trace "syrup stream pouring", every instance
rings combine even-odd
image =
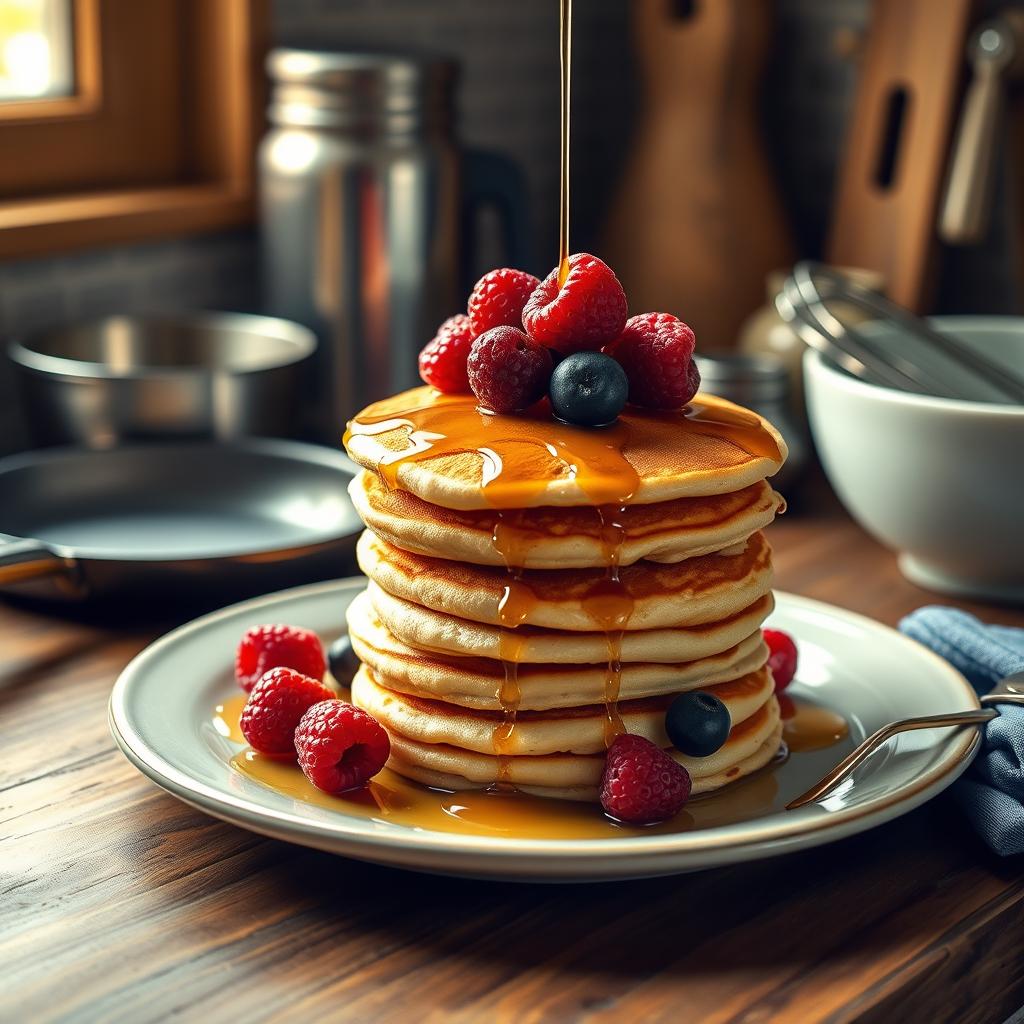
[[[883,727],[867,738],[817,784],[787,804],[785,809],[793,810],[819,800],[831,792],[879,747],[897,734],[914,730],[968,725],[980,726],[997,717],[999,713],[992,705],[1006,703],[1024,706],[1024,672],[1019,672],[1005,678],[988,694],[980,698],[980,703],[985,706],[979,709],[940,715],[926,716],[903,719]]]

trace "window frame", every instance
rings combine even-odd
[[[7,163],[13,182],[0,197],[0,260],[37,256],[71,249],[211,230],[245,223],[253,219],[255,188],[254,150],[263,121],[263,67],[268,19],[266,0],[169,0],[174,17],[182,19],[176,42],[174,77],[163,93],[164,110],[153,113],[174,118],[175,143],[151,170],[133,168],[130,159],[113,160],[106,180],[94,180],[89,187],[56,187],[42,194],[27,170],[24,182],[17,182],[17,163]],[[75,95],[0,102],[0,160],[16,160],[19,139],[39,138],[73,168],[82,139],[116,105],[108,73],[117,54],[111,47],[132,46],[131,36],[118,28],[118,5],[138,0],[73,0],[75,75]],[[107,132],[130,131],[106,124]]]

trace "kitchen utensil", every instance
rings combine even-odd
[[[623,282],[633,310],[664,309],[678,314],[694,328],[703,347],[733,348],[741,321],[759,305],[766,273],[791,263],[791,243],[761,138],[759,109],[760,78],[771,37],[771,0],[751,0],[745,3],[679,3],[672,0],[635,0],[631,6],[643,96],[621,183],[613,200],[602,253]]]
[[[340,452],[295,442],[253,439],[229,444],[179,443],[127,446],[106,453],[52,448],[0,460],[0,542],[0,591],[68,602],[107,598],[161,601],[177,595],[206,601],[227,594],[253,594],[285,585],[333,576],[352,568],[350,556],[361,525],[346,496],[353,465]]]
[[[417,384],[417,354],[444,318],[462,310],[473,274],[469,242],[473,217],[485,205],[498,210],[512,266],[529,266],[526,235],[528,216],[523,179],[515,164],[496,153],[460,151],[452,129],[455,68],[448,60],[368,53],[334,53],[281,49],[271,52],[267,66],[274,85],[268,115],[271,125],[259,152],[264,283],[269,310],[311,326],[320,338],[311,403],[315,416],[312,437],[334,444],[345,420],[366,403]]]
[[[890,739],[902,732],[946,727],[981,726],[999,715],[993,706],[1003,703],[1024,704],[1024,671],[1006,678],[990,693],[980,698],[981,709],[903,719],[883,726],[866,739],[818,783],[786,805],[786,810],[793,810],[821,799],[836,789],[838,785],[848,777],[876,750]]]
[[[243,750],[214,725],[215,706],[239,692],[232,676],[231,653],[245,629],[260,622],[285,621],[314,630],[328,643],[343,631],[346,605],[365,587],[363,578],[301,588],[224,609],[174,631],[143,652],[122,673],[111,694],[110,721],[115,738],[128,759],[154,782],[195,807],[258,833],[356,858],[423,871],[507,880],[579,882],[664,875],[748,861],[825,844],[893,819],[939,793],[965,770],[979,742],[975,733],[937,732],[898,737],[829,800],[788,813],[784,804],[822,775],[838,758],[836,747],[794,753],[787,761],[735,787],[736,804],[727,793],[692,802],[682,813],[691,816],[688,829],[660,835],[657,829],[618,838],[546,839],[518,837],[514,822],[490,821],[493,835],[466,835],[432,829],[415,829],[389,820],[386,808],[372,818],[347,812],[344,800],[335,806],[312,805],[291,794],[276,791],[233,769],[230,761]],[[851,746],[885,723],[903,717],[978,708],[977,698],[961,674],[919,645],[884,626],[827,604],[779,592],[770,624],[799,638],[802,663],[788,693],[843,713],[849,724]],[[881,678],[898,678],[900,686],[878,686]]]
[[[1005,126],[1006,96],[1011,79],[1019,78],[1024,69],[1024,10],[1009,8],[981,24],[974,32],[968,45],[967,54],[972,70],[972,79],[964,104],[953,150],[953,156],[939,220],[939,237],[948,244],[967,245],[981,242],[986,234],[990,218],[997,154]]]
[[[276,318],[234,313],[198,312],[178,315],[114,316],[89,323],[49,330],[12,342],[8,355],[19,368],[32,437],[37,445],[74,444],[103,449],[125,441],[161,438],[233,438],[249,434],[288,434],[293,428],[301,365],[315,351],[316,339],[305,326]]]
[[[813,263],[798,263],[776,302],[781,315],[796,326],[804,339],[850,373],[869,382],[921,394],[977,401],[1024,402],[1024,380],[1002,362],[995,362],[955,337],[944,333],[875,292],[837,272]],[[898,332],[899,344],[883,344],[885,325]],[[862,318],[851,318],[847,313],[852,307],[871,319],[871,328],[864,327]]]
[[[938,14],[933,0],[875,0],[872,6],[867,43],[862,56],[856,100],[838,178],[827,255],[828,264],[859,266],[880,272],[887,283],[890,298],[917,312],[926,307],[932,283],[932,266],[936,240],[936,220],[962,72],[964,50],[975,0],[945,0]]]
[[[779,359],[765,355],[757,356],[727,352],[701,354],[694,356],[701,375],[701,390],[721,397],[752,409],[770,421],[783,435],[789,450],[785,464],[772,480],[774,486],[783,492],[797,480],[808,458],[808,445],[804,426],[793,414],[790,398],[791,383],[786,365]]]
[[[1024,600],[1024,546],[1021,542],[1021,511],[1024,506],[1024,476],[1020,471],[1024,439],[1024,406],[932,397],[866,383],[843,371],[817,350],[805,354],[805,383],[812,434],[825,471],[838,496],[854,518],[879,541],[899,554],[900,569],[913,583],[946,593],[1012,601]],[[984,357],[1006,367],[1007,373],[1024,364],[1024,319],[1008,317],[935,317],[929,323],[944,334],[952,334]],[[878,332],[877,344],[897,348],[905,342],[898,326],[887,323],[861,327],[866,336]]]

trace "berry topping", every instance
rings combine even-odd
[[[628,380],[621,366],[610,357],[597,352],[586,351],[572,354],[559,362],[552,373],[549,389],[552,410],[557,417],[566,422],[584,426],[601,426],[613,423],[625,405],[628,389]]]
[[[474,334],[478,336],[497,326],[521,327],[524,306],[540,282],[535,276],[524,271],[501,267],[486,274],[476,284],[468,301],[468,314]]]
[[[765,628],[763,632],[764,639],[768,646],[770,653],[768,662],[775,684],[775,693],[783,691],[790,683],[795,675],[798,659],[798,652],[794,639],[788,634],[780,630]]]
[[[467,360],[475,335],[468,316],[459,314],[448,318],[439,328],[435,336],[420,352],[418,364],[420,376],[425,383],[444,393],[455,394],[469,394],[470,388],[467,373]]]
[[[721,748],[727,740],[732,726],[731,717],[727,707],[719,698],[709,693],[697,691],[679,694],[672,702],[666,714],[665,727],[669,738],[678,751],[692,757],[707,757]]]
[[[648,824],[669,819],[681,809],[688,799],[692,781],[687,770],[665,752],[643,737],[623,733],[616,738],[609,749],[600,788],[600,801],[607,814],[621,821],[637,824]]]
[[[294,734],[299,721],[308,709],[319,702],[333,699],[334,693],[316,680],[288,668],[279,667],[269,671],[254,685],[240,718],[240,729],[254,750],[267,755],[295,757]]]
[[[615,274],[603,261],[587,253],[579,253],[569,256],[569,270],[564,284],[559,289],[557,268],[536,288],[523,311],[523,324],[530,337],[542,344],[568,354],[582,350],[596,350],[617,338],[625,325],[628,313],[626,296]]]
[[[318,680],[322,680],[326,667],[322,647],[315,633],[299,627],[278,624],[254,626],[245,633],[236,651],[235,678],[244,691],[249,692],[265,673],[274,667],[286,667]]]
[[[469,384],[482,407],[497,413],[504,413],[522,410],[533,404],[546,392],[552,369],[552,360],[549,351],[515,327],[502,326],[491,329],[474,341],[468,361]]]
[[[372,716],[351,704],[338,700],[327,700],[309,707],[295,728],[294,741],[300,767],[311,783],[325,792],[338,793],[361,786],[384,767],[390,752],[390,741],[386,732]]]
[[[352,680],[360,666],[360,662],[354,653],[349,635],[346,633],[341,636],[330,645],[327,656],[329,669],[334,679],[339,685],[347,687],[351,685]]]
[[[700,385],[699,371],[692,359],[695,343],[694,331],[673,315],[662,313],[647,313],[630,318],[621,334],[607,350],[624,368],[629,380],[629,402],[650,408],[670,409],[681,408],[693,398]]]

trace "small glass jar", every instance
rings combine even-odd
[[[809,454],[808,436],[803,422],[792,413],[791,379],[785,362],[779,357],[728,352],[695,355],[695,359],[701,375],[701,390],[728,400],[755,411],[773,424],[783,436],[789,449],[787,461],[772,482],[782,492],[794,484],[806,466]]]

